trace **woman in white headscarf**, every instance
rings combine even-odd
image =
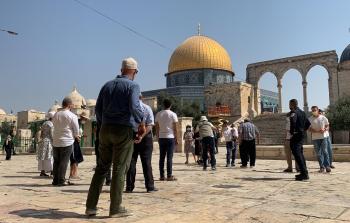
[[[53,125],[52,121],[51,121],[55,113],[56,112],[48,112],[46,116],[48,120],[44,122],[41,128],[40,142],[39,142],[37,155],[38,165],[38,170],[42,172],[40,172],[40,176],[50,176],[45,173],[51,172],[50,173],[52,176],[53,164],[53,157],[52,153],[53,149],[52,143],[53,137]]]

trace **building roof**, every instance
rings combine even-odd
[[[350,43],[344,50],[342,53],[341,58],[340,56],[340,60],[339,62],[341,63],[346,61],[350,61]]]
[[[204,69],[202,68],[217,69],[224,70],[233,73],[230,56],[227,52],[219,43],[212,39],[206,36],[196,35],[197,36],[192,36],[187,39],[176,48],[171,57],[169,62],[168,69],[168,73],[171,73],[179,71],[195,69]]]

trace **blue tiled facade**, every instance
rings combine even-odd
[[[233,74],[230,72],[222,70],[208,69],[195,69],[193,70],[188,70],[165,74],[166,78],[166,88],[162,89],[153,90],[142,92],[144,97],[151,97],[158,96],[161,92],[165,92],[170,95],[177,97],[183,102],[198,102],[203,110],[205,108],[204,93],[204,87],[213,84],[229,83],[233,82]]]

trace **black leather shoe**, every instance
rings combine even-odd
[[[147,193],[151,193],[156,192],[159,190],[156,188],[152,188],[154,189],[147,189]]]
[[[308,175],[300,174],[298,175],[296,175],[295,178],[296,181],[304,181],[309,180],[309,176]]]

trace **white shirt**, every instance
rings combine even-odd
[[[66,147],[72,145],[74,142],[75,136],[79,136],[79,128],[78,119],[76,115],[70,111],[68,110],[64,110],[57,112],[54,116],[52,120],[54,126],[53,139],[53,146],[56,147]]]
[[[162,110],[156,114],[155,122],[158,123],[159,127],[159,138],[175,138],[174,133],[173,125],[178,122],[178,119],[176,114],[170,110]]]
[[[309,117],[309,120],[311,124],[311,128],[314,130],[318,131],[326,127],[326,125],[329,125],[328,119],[325,116],[321,115],[317,116],[319,117],[315,117],[313,116]],[[312,140],[323,139],[327,137],[327,135],[324,131],[324,133],[312,133]]]
[[[290,132],[290,117],[287,117],[286,120],[286,129],[285,127],[286,133],[286,139],[289,140],[293,137],[292,136]]]
[[[223,132],[224,137],[226,142],[232,141],[232,128],[228,127],[225,127],[225,128]]]
[[[238,138],[239,137],[238,130],[236,127],[233,127],[232,130],[232,136]]]

